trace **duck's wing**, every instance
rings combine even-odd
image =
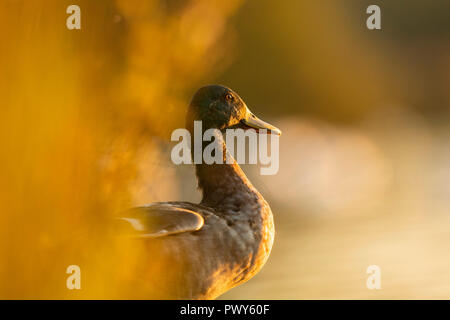
[[[192,210],[192,204],[188,206],[181,203],[156,203],[145,206],[132,208],[122,214],[117,220],[120,234],[124,235],[128,235],[141,238],[155,238],[182,233],[187,232],[191,232],[199,230],[203,227],[204,221],[203,216]]]

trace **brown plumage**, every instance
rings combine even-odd
[[[230,289],[248,280],[260,270],[268,258],[274,239],[274,227],[271,209],[263,197],[254,187],[236,162],[228,163],[222,164],[196,164],[196,170],[198,185],[204,196],[200,204],[184,202],[166,202],[130,209],[122,219],[133,231],[138,241],[142,241],[146,251],[153,253],[146,264],[140,265],[140,272],[147,274],[141,280],[147,282],[152,288],[148,298],[167,299],[213,299]],[[232,127],[267,129],[280,135],[278,129],[260,120],[253,115],[239,96],[227,87],[215,85],[201,88],[195,95],[189,107],[186,123],[188,129],[192,130],[192,121],[201,120],[203,124],[203,130],[214,128],[221,130]],[[227,155],[226,146],[221,134],[215,134],[216,141],[224,151],[223,156],[225,161]]]

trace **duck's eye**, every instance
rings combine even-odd
[[[232,102],[234,98],[233,97],[232,95],[228,93],[227,95],[226,93],[225,99],[230,102]]]

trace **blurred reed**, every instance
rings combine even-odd
[[[172,130],[183,125],[185,107],[194,89],[206,75],[211,76],[226,65],[222,59],[231,43],[232,35],[226,27],[229,18],[241,1],[76,1],[81,8],[82,30],[66,30],[66,8],[73,2],[56,0],[36,2],[7,0],[0,3],[0,31],[3,48],[0,52],[1,140],[0,159],[0,298],[46,298],[127,297],[126,292],[114,291],[114,287],[102,287],[113,273],[116,283],[126,282],[139,258],[126,247],[124,259],[114,261],[110,254],[115,242],[102,236],[102,224],[120,210],[129,207],[133,201],[133,185],[145,150],[146,174],[157,179],[160,168],[157,150],[152,152],[154,144],[152,137],[168,138]],[[66,290],[66,269],[69,264],[80,264],[83,280],[81,294]],[[157,200],[149,193],[145,202]]]

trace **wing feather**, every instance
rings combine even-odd
[[[184,207],[182,203],[178,204],[174,203],[157,203],[146,206],[133,208],[125,212],[121,217],[117,218],[120,226],[120,233],[142,238],[155,238],[187,232],[192,232],[200,230],[203,226],[204,220],[201,214]]]

